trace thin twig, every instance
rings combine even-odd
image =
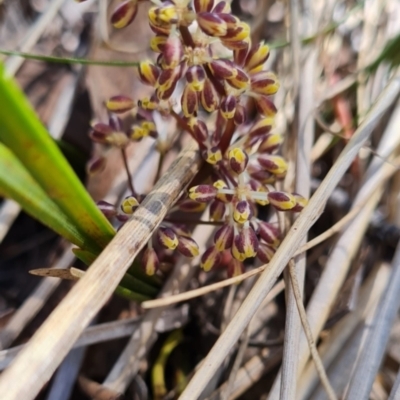
[[[337,398],[330,384],[320,357],[317,350],[315,341],[314,339],[308,322],[306,313],[302,299],[299,283],[297,277],[295,265],[293,261],[289,261],[289,268],[290,278],[298,310],[303,328],[308,341],[309,348],[318,373],[322,384],[325,389],[330,400],[336,400]]]

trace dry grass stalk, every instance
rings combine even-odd
[[[197,398],[200,394],[240,336],[266,295],[272,287],[277,278],[293,255],[303,237],[321,214],[328,198],[345,172],[364,144],[384,113],[396,98],[400,90],[400,79],[393,79],[388,85],[372,109],[346,146],[312,198],[293,225],[268,267],[262,274],[225,331],[220,337],[187,387],[180,397],[181,400],[191,400]]]
[[[368,330],[368,333],[365,341],[365,345],[357,361],[355,373],[350,383],[345,400],[353,400],[367,398],[370,394],[375,377],[378,371],[385,352],[386,346],[393,323],[400,305],[400,298],[399,294],[400,288],[400,244],[398,244],[392,263],[392,271],[386,288],[376,311],[372,324],[372,328]]]
[[[346,342],[356,329],[360,322],[365,319],[367,314],[371,312],[377,304],[382,293],[386,285],[390,270],[383,265],[379,265],[370,275],[367,280],[361,288],[360,295],[357,301],[357,308],[336,324],[328,336],[321,344],[318,349],[320,355],[326,368],[330,366],[336,356],[343,348]],[[301,376],[298,394],[300,400],[308,399],[318,382],[318,377],[313,362],[309,361]]]
[[[294,295],[304,332],[307,339],[311,355],[322,384],[328,396],[329,400],[336,400],[337,398],[330,384],[327,376],[322,362],[317,350],[315,340],[313,337],[307,318],[306,312],[302,300],[302,298],[296,272],[296,268],[294,262],[291,260],[289,263],[289,269],[290,279],[293,289]],[[281,392],[281,399],[282,397],[282,390]],[[283,383],[283,376],[282,381]]]
[[[159,180],[152,191],[143,202],[134,215],[124,226],[92,265],[85,276],[77,283],[32,338],[28,345],[24,348],[10,367],[2,375],[0,379],[0,391],[3,395],[3,400],[20,399],[33,399],[72,347],[78,337],[107,300],[136,256],[165,216],[169,208],[176,200],[197,171],[201,161],[197,149],[197,145],[193,143],[182,151],[165,176]]]
[[[302,16],[299,15],[299,5],[297,1],[290,1],[292,22],[290,26],[291,38],[291,50],[293,55],[295,87],[298,91],[297,103],[298,115],[294,122],[298,127],[296,134],[297,140],[295,172],[295,191],[307,198],[310,196],[311,178],[311,159],[310,155],[314,139],[314,120],[312,116],[315,105],[315,70],[317,51],[315,45],[301,47],[300,34],[298,27],[298,20],[302,21],[302,35],[307,36],[314,31],[314,22],[315,14],[311,1],[304,1],[302,5]],[[302,328],[296,297],[292,285],[288,284],[290,280],[289,274],[285,272],[286,286],[286,314],[284,344],[282,366],[281,399],[291,399],[296,397],[297,389],[298,363],[298,349],[300,336]],[[304,252],[295,258],[297,276],[300,288],[300,297],[303,293],[306,265],[306,256]],[[304,245],[308,239],[306,235],[299,244]],[[303,60],[300,66],[300,54]]]

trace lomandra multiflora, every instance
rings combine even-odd
[[[106,105],[111,114],[109,124],[98,123],[93,126],[92,140],[124,149],[129,143],[149,136],[155,139],[160,152],[165,153],[171,145],[159,129],[161,121],[175,119],[179,131],[188,133],[198,142],[203,159],[210,165],[201,171],[202,184],[190,188],[187,197],[181,199],[163,222],[143,252],[142,263],[148,274],[154,274],[162,261],[169,260],[175,250],[188,257],[199,256],[199,248],[184,223],[184,216],[180,225],[169,216],[177,210],[184,212],[200,212],[209,206],[209,219],[219,227],[215,232],[213,245],[204,251],[201,258],[201,266],[206,271],[227,262],[229,276],[243,273],[245,260],[257,257],[263,262],[269,262],[280,242],[281,234],[277,225],[257,218],[260,207],[272,207],[276,211],[300,211],[307,202],[301,195],[278,191],[274,184],[284,177],[287,170],[287,163],[278,153],[283,138],[273,130],[276,108],[271,98],[278,90],[279,83],[275,74],[263,68],[269,54],[269,47],[263,43],[252,43],[249,25],[233,15],[228,2],[209,0],[175,0],[171,1],[153,1],[148,13],[148,20],[154,35],[149,46],[157,54],[156,61],[143,61],[138,68],[140,80],[155,89],[152,95],[135,101],[122,94],[109,99]],[[106,215],[118,218],[122,223],[139,205],[143,196],[136,193],[131,185],[131,195],[124,199],[119,208],[101,201],[99,205]],[[144,1],[130,0],[120,4],[112,15],[111,22],[115,28],[122,28],[133,22],[138,8]],[[117,114],[130,111],[135,115],[136,121],[129,131],[123,131]],[[90,166],[94,170],[101,168],[104,162],[98,159]]]

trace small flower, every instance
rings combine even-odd
[[[203,32],[210,36],[217,37],[221,37],[227,35],[228,27],[225,21],[219,16],[215,13],[205,12],[201,12],[197,14],[197,21],[199,25]]]
[[[94,175],[101,172],[105,169],[106,165],[106,161],[105,157],[101,156],[93,158],[89,161],[87,167],[87,171],[90,175]]]
[[[206,207],[206,203],[202,203],[190,200],[186,200],[182,202],[180,202],[177,206],[178,209],[185,212],[195,213],[204,211]]]
[[[257,160],[261,165],[263,167],[269,172],[270,172],[276,175],[280,175],[286,173],[288,167],[286,162],[283,157],[275,155],[265,154],[260,154],[257,158]]]
[[[238,202],[234,205],[233,219],[237,222],[237,223],[242,224],[250,220],[253,215],[253,210],[250,204],[247,200],[243,200]]]
[[[220,201],[224,203],[228,203],[232,201],[233,195],[224,193],[218,192],[216,196],[216,198]],[[217,181],[213,183],[213,187],[217,188],[218,189],[228,189],[228,185],[222,180],[217,180]]]
[[[162,51],[163,57],[163,67],[166,69],[173,69],[177,67],[181,61],[183,56],[183,49],[182,45],[181,40],[176,30],[173,30],[170,34],[164,46],[163,53]]]
[[[257,252],[257,257],[264,263],[269,263],[275,253],[275,249],[273,247],[263,243],[260,243]]]
[[[227,275],[230,277],[235,277],[240,275],[244,273],[245,271],[243,263],[238,260],[237,260],[234,258],[232,258],[229,262],[227,266]]]
[[[224,80],[236,77],[238,73],[236,66],[232,61],[224,59],[218,59],[210,62],[208,65],[212,73],[216,78]]]
[[[157,232],[157,238],[160,244],[165,248],[171,250],[173,250],[178,246],[179,242],[178,236],[176,234],[173,229],[166,227],[160,227]]]
[[[260,43],[253,47],[249,52],[244,63],[246,70],[250,72],[259,72],[262,68],[263,65],[267,60],[269,56],[269,47],[261,41]]]
[[[188,84],[192,87],[191,88],[197,92],[201,92],[204,88],[204,84],[206,79],[206,74],[203,67],[199,65],[195,65],[190,67],[189,67],[187,71],[185,76]]]
[[[197,13],[206,12],[210,12],[212,9],[214,5],[214,0],[194,0],[194,6],[195,10]]]
[[[216,146],[209,148],[203,152],[203,156],[206,161],[210,164],[214,165],[221,161],[222,159],[222,154],[220,148]]]
[[[129,0],[123,2],[116,8],[112,14],[111,18],[111,22],[114,28],[120,29],[125,27],[131,23],[134,19],[138,11],[138,7],[137,0]]]
[[[232,148],[234,149],[230,150],[228,154],[229,164],[231,168],[236,174],[240,174],[243,173],[247,166],[249,158],[246,152],[240,148]]]
[[[262,221],[258,224],[258,229],[260,237],[267,243],[275,247],[279,245],[280,241],[280,238],[281,234],[279,228],[270,223]]]
[[[271,205],[272,205],[277,209],[281,211],[284,211],[291,210],[297,205],[296,198],[292,195],[288,193],[276,191],[272,192],[268,192],[268,199]]]
[[[160,71],[157,66],[156,66],[149,61],[144,61],[139,64],[139,66],[138,70],[139,76],[142,82],[148,85],[155,86],[160,74]]]
[[[203,270],[207,272],[208,271],[209,271],[216,266],[221,263],[221,255],[215,247],[216,246],[212,246],[205,251],[202,256],[200,265]]]
[[[179,238],[179,242],[177,248],[178,251],[183,255],[187,257],[191,258],[195,257],[199,255],[199,248],[197,244],[192,238],[184,236],[180,236]]]
[[[198,108],[198,93],[189,85],[187,85],[184,89],[183,94],[182,92],[181,104],[183,113],[185,117],[189,117],[197,114]]]
[[[216,110],[219,104],[219,97],[217,92],[214,86],[211,82],[210,79],[205,79],[204,84],[203,90],[201,92],[201,103],[204,109],[208,112],[212,112]]]
[[[106,105],[107,109],[110,111],[117,113],[121,113],[129,111],[133,109],[135,105],[133,101],[130,97],[122,95],[116,95],[118,96],[114,96],[107,100]]]
[[[226,224],[217,230],[214,236],[214,240],[215,248],[219,251],[221,252],[228,249],[232,247],[234,235],[234,228],[231,224]]]
[[[269,133],[273,127],[274,125],[274,118],[272,117],[264,117],[256,122],[251,128],[249,133],[249,137],[255,137],[264,136],[264,135]]]
[[[213,221],[219,221],[223,220],[226,211],[226,207],[224,203],[220,201],[216,200],[211,203],[210,208],[210,220]]]
[[[228,96],[222,99],[221,102],[220,106],[220,110],[225,119],[231,119],[234,117],[236,110],[237,101],[235,96],[229,95]]]
[[[159,260],[157,255],[154,249],[152,248],[147,248],[144,252],[143,257],[142,255],[141,263],[147,275],[151,276],[154,275],[159,268]]]
[[[128,196],[122,201],[121,206],[121,210],[126,214],[131,215],[136,210],[139,205],[139,202],[136,197],[135,197],[131,195],[129,196]]]
[[[110,219],[116,216],[117,215],[117,211],[115,206],[103,200],[101,200],[96,203],[101,212],[109,219]]]
[[[278,149],[281,144],[283,140],[282,136],[280,134],[274,133],[270,133],[265,136],[265,137],[261,142],[259,146],[258,151],[262,153],[272,153]]]
[[[217,194],[217,190],[214,186],[208,185],[199,185],[194,187],[190,188],[189,193],[189,197],[193,200],[197,201],[198,202],[206,202],[206,203],[211,201],[214,200]]]
[[[291,210],[295,212],[299,212],[308,204],[308,200],[302,196],[296,193],[293,193],[293,195],[296,201],[296,206]]]
[[[241,231],[237,234],[236,234],[234,238],[234,242],[232,248],[232,254],[234,258],[240,261],[243,261],[248,258],[256,257],[259,244],[258,239],[253,229],[250,225],[248,225],[243,227]]]

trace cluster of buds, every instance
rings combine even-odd
[[[204,270],[210,270],[229,256],[228,271],[230,275],[242,273],[244,260],[256,257],[263,262],[269,261],[280,244],[281,234],[278,225],[261,220],[258,216],[260,207],[269,207],[276,211],[300,211],[307,202],[300,194],[283,192],[276,189],[276,182],[284,178],[287,170],[287,163],[278,151],[283,137],[274,131],[274,120],[277,110],[271,98],[280,88],[276,75],[264,69],[270,50],[264,42],[252,44],[250,26],[232,14],[229,2],[213,0],[152,0],[153,5],[148,12],[148,21],[154,35],[149,45],[157,55],[154,60],[142,61],[138,67],[140,81],[154,89],[150,95],[135,102],[125,95],[112,97],[106,105],[111,114],[109,124],[99,123],[93,126],[92,139],[103,144],[124,148],[131,142],[149,136],[159,141],[164,137],[160,122],[174,120],[180,130],[189,133],[198,143],[204,160],[211,165],[206,176],[201,176],[204,183],[189,189],[189,198],[178,203],[181,211],[202,211],[208,206],[211,222],[219,226],[214,237],[214,244],[202,254],[201,263]],[[191,258],[200,252],[197,245],[183,226],[170,223],[167,218],[150,241],[143,255],[143,263],[148,273],[155,273],[165,251],[170,252],[175,250]],[[121,3],[112,15],[111,22],[116,29],[123,28],[133,21],[142,0],[129,0]],[[124,215],[115,214],[121,221],[134,211],[140,201],[134,194],[126,199],[121,206]],[[121,123],[116,114],[130,112],[135,118],[135,122],[128,131],[121,128]],[[170,147],[165,142],[157,148],[165,152]]]
[[[209,270],[221,262],[223,252],[230,250],[232,259],[228,265],[228,269],[231,274],[241,273],[244,267],[242,262],[247,259],[256,257],[261,261],[265,263],[269,262],[280,242],[280,231],[276,225],[260,220],[257,215],[258,207],[270,205],[277,211],[290,211],[298,212],[302,210],[306,203],[306,199],[297,193],[292,194],[276,190],[272,184],[286,173],[287,166],[283,158],[275,154],[281,141],[280,135],[273,133],[264,133],[258,141],[257,145],[246,148],[246,143],[252,143],[253,139],[251,135],[263,125],[266,130],[265,120],[261,121],[255,124],[243,146],[247,150],[237,147],[232,147],[218,164],[216,173],[221,178],[210,184],[203,184],[190,188],[188,197],[197,202],[210,204],[210,218],[215,221],[222,221],[223,225],[216,232],[214,236],[214,244],[202,255],[201,264],[204,270]]]
[[[148,275],[154,275],[160,267],[160,261],[170,261],[172,255],[175,250],[180,254],[191,259],[199,255],[199,247],[195,241],[191,238],[191,232],[182,224],[176,223],[169,219],[174,212],[196,213],[204,211],[206,205],[186,199],[181,199],[169,212],[163,222],[151,237],[141,255],[141,264]],[[119,221],[119,230],[123,225],[136,210],[144,199],[143,195],[132,194],[125,197],[121,202],[119,207],[102,200],[97,203],[98,207],[108,219]]]

